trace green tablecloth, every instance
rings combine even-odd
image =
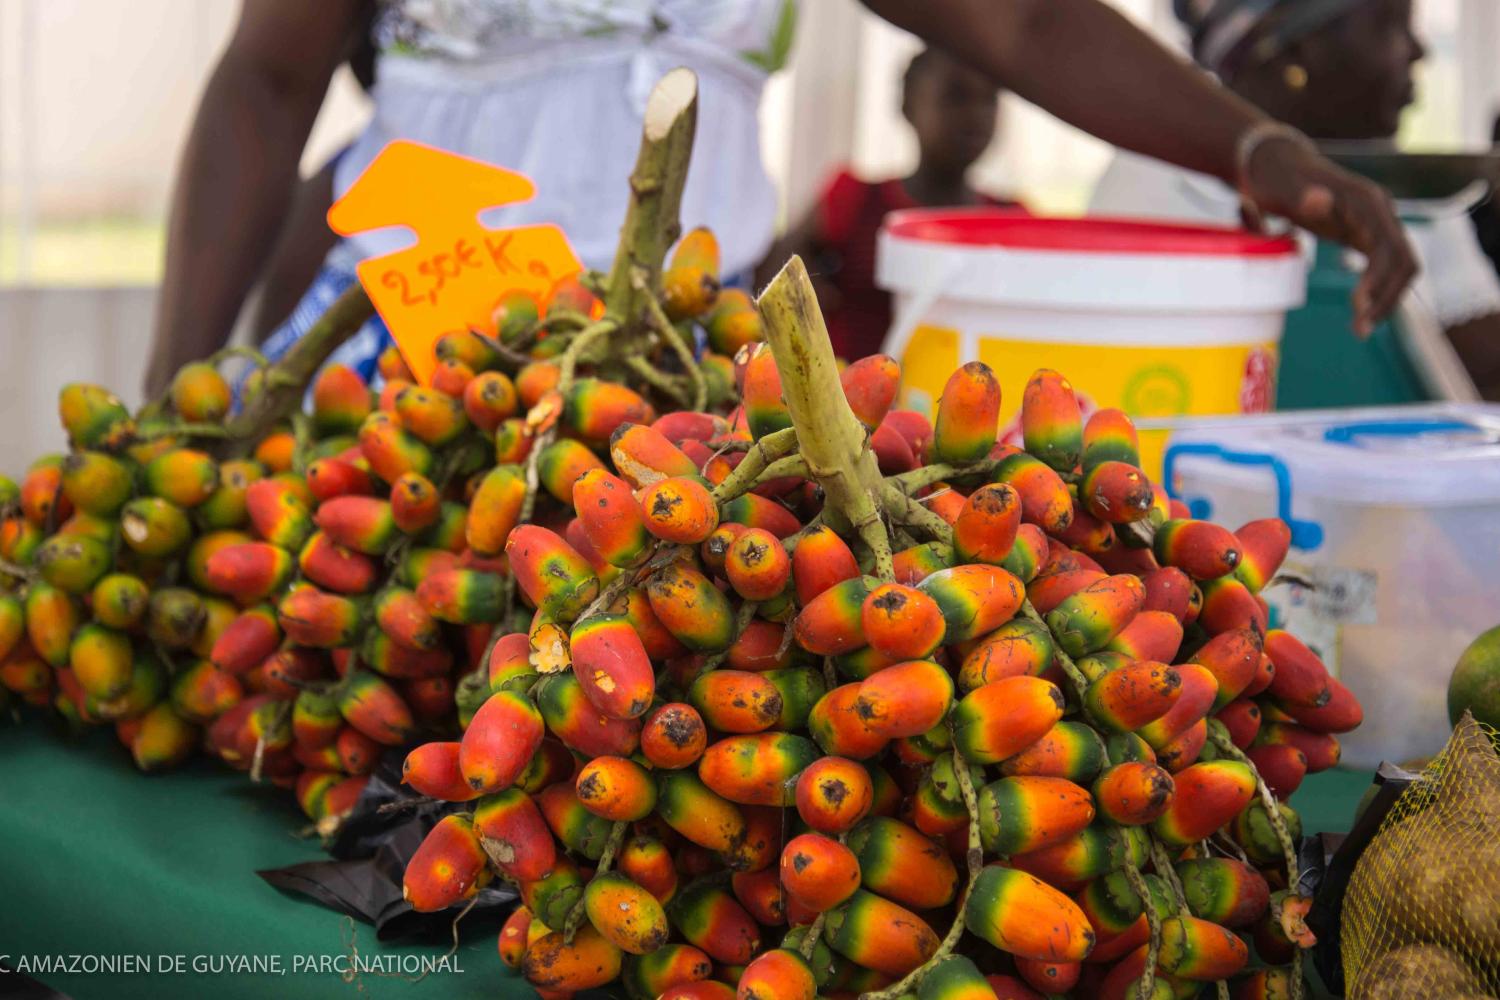
[[[361,956],[440,956],[442,944],[382,946],[369,927],[267,886],[254,871],[322,857],[317,841],[295,839],[303,821],[286,792],[251,786],[246,777],[199,761],[171,775],[141,776],[108,733],[94,733],[78,742],[61,739],[35,720],[20,726],[0,725],[0,960],[13,969],[18,956],[143,956],[154,971],[125,974],[32,974],[35,978],[79,1000],[190,997],[236,998],[364,997],[520,997],[534,994],[497,959],[494,926],[470,929],[452,961],[463,971],[436,971],[417,983],[365,973],[357,983],[344,983],[335,971],[317,971],[316,965],[350,955],[351,934]],[[1295,799],[1309,832],[1346,831],[1369,774],[1332,771],[1309,778]],[[196,974],[193,967],[221,959],[278,961],[283,972]],[[179,961],[185,971],[161,971]]]

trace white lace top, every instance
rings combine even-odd
[[[761,162],[757,111],[765,79],[784,62],[792,30],[794,0],[384,0],[374,33],[379,50],[372,121],[338,165],[335,185],[340,194],[390,140],[413,139],[515,169],[531,178],[539,190],[534,201],[484,213],[486,225],[552,222],[561,226],[588,267],[606,268],[612,258],[626,204],[627,179],[638,149],[645,101],[655,81],[673,67],[686,66],[698,73],[700,87],[697,141],[682,205],[683,228],[708,224],[720,239],[726,275],[752,268],[772,241],[777,196]],[[355,236],[352,247],[361,257],[389,251],[409,242],[397,234],[377,233]]]

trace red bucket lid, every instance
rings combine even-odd
[[[987,208],[906,209],[888,214],[883,229],[896,238],[955,246],[998,247],[1022,250],[1230,257],[1265,257],[1297,253],[1297,243],[1290,237],[1271,237],[1225,227],[1173,224],[1104,217],[1070,218],[1036,216],[1014,209]]]

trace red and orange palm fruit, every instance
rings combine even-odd
[[[1225,980],[1238,973],[1248,962],[1248,949],[1245,943],[1233,932],[1217,924],[1191,916],[1182,915],[1170,918],[1162,924],[1162,937],[1158,963],[1160,969],[1170,975],[1196,982]]]
[[[298,558],[298,564],[304,577],[319,586],[337,593],[351,595],[364,593],[373,588],[381,573],[381,568],[368,556],[337,544],[323,532],[315,532],[302,548]]]
[[[1177,618],[1167,612],[1142,610],[1106,645],[1106,649],[1124,654],[1132,659],[1171,662],[1176,659],[1182,643],[1184,631]]]
[[[714,884],[698,883],[687,887],[674,898],[668,907],[668,914],[673,925],[687,942],[700,949],[720,965],[741,965],[749,961],[760,948],[760,931],[755,922],[729,891]]]
[[[1233,577],[1228,576],[1203,583],[1199,589],[1198,613],[1196,619],[1202,628],[1211,635],[1232,629],[1249,627],[1264,632],[1268,627],[1269,613],[1266,603]]]
[[[895,583],[881,585],[870,591],[862,603],[860,617],[864,637],[872,648],[891,660],[913,660],[928,656],[942,643],[947,628],[942,610],[934,599],[918,589]]]
[[[559,621],[569,622],[598,595],[599,581],[588,562],[558,534],[540,526],[523,524],[512,529],[505,548],[513,575],[522,592],[535,607]]]
[[[142,470],[142,481],[149,495],[161,497],[182,508],[194,508],[206,501],[219,486],[218,464],[207,454],[193,449],[177,448],[160,454],[149,461]]]
[[[707,981],[713,973],[713,960],[700,949],[691,945],[674,943],[665,945],[649,954],[625,960],[622,976],[623,983],[630,996],[656,998],[671,994],[676,990]],[[689,1000],[680,996],[677,1000]]]
[[[16,594],[0,594],[0,662],[18,650],[26,632],[24,603]],[[103,624],[118,628],[128,628],[140,616],[99,616],[96,610],[96,616]],[[139,581],[135,578],[117,575],[118,579]],[[140,603],[143,613],[145,601],[143,593]],[[96,595],[92,601],[97,607],[99,600]],[[100,587],[96,585],[94,595],[99,593]],[[132,597],[131,604],[136,603]]]
[[[94,623],[81,625],[73,634],[66,660],[78,685],[86,695],[97,701],[107,701],[122,696],[130,687],[133,669],[132,649],[129,635]]]
[[[492,434],[502,422],[515,416],[519,409],[519,398],[515,385],[507,375],[498,371],[486,371],[478,374],[465,385],[462,398],[464,411],[470,422],[482,432]]]
[[[469,816],[461,814],[450,814],[439,821],[420,844],[407,865],[403,880],[403,897],[417,912],[436,912],[467,898],[477,891],[486,868],[486,857]]]
[[[857,760],[865,760],[879,753],[889,741],[870,730],[854,707],[859,695],[860,683],[850,683],[829,690],[813,707],[807,721],[807,730],[825,753]]]
[[[1281,705],[1316,708],[1327,704],[1332,696],[1329,674],[1321,659],[1301,641],[1284,630],[1274,629],[1265,634],[1264,651],[1272,660],[1276,669],[1266,692]]]
[[[964,922],[968,930],[997,947],[1018,957],[1050,962],[1076,962],[1084,960],[1094,945],[1096,935],[1083,911],[1067,896],[1026,872],[991,865],[983,869],[973,884],[964,905]]]
[[[894,359],[886,355],[876,354],[859,359],[845,367],[839,376],[845,397],[856,417],[871,432],[881,424],[895,400],[900,384],[900,367]]]
[[[554,998],[570,996],[575,993],[605,985],[619,976],[622,963],[622,952],[591,925],[584,925],[570,943],[563,931],[552,931],[529,945],[522,961],[522,974],[541,993]]]
[[[681,321],[707,313],[712,309],[720,293],[718,245],[711,232],[699,226],[685,234],[661,275],[661,304],[668,318],[674,321]]]
[[[1038,525],[1023,522],[1018,529],[1015,540],[1009,552],[999,564],[1018,578],[1024,584],[1029,584],[1039,575],[1048,556],[1049,548],[1047,535]]]
[[[695,545],[705,540],[718,524],[718,509],[708,490],[698,480],[685,477],[669,477],[653,483],[641,492],[640,507],[644,515],[646,528],[657,538],[670,542]]]
[[[463,735],[460,756],[460,767],[471,788],[480,793],[496,792],[509,787],[523,771],[540,745],[544,734],[543,716],[527,697],[514,691],[503,690],[490,695],[476,713]]]
[[[1105,744],[1093,727],[1078,721],[1060,721],[1031,745],[1001,763],[1000,770],[1004,775],[1030,775],[1063,778],[1087,787],[1107,764]]]
[[[1076,962],[1059,963],[1023,958],[1017,958],[1016,963],[1017,970],[1026,982],[1041,992],[1048,994],[1063,994],[1075,987],[1081,977],[1082,965]]]
[[[791,417],[783,398],[781,381],[774,357],[768,345],[758,342],[747,347],[736,359],[744,419],[751,436],[758,440],[772,433],[791,427]]]
[[[1102,649],[1136,617],[1144,603],[1145,589],[1139,578],[1129,574],[1118,574],[1092,583],[1068,597],[1046,614],[1046,621],[1060,648],[1074,658]]]
[[[618,868],[638,884],[643,886],[665,905],[676,892],[679,881],[679,876],[671,850],[663,840],[651,834],[637,834],[623,844],[617,857]]]
[[[534,441],[533,436],[522,419],[510,418],[501,423],[496,429],[493,436],[495,462],[503,464],[520,464],[527,460]]]
[[[1152,822],[1168,808],[1174,795],[1174,783],[1170,774],[1159,765],[1143,762],[1125,761],[1106,769],[1092,786],[1094,801],[1102,817],[1121,826],[1143,826]]]
[[[749,528],[739,533],[730,546],[724,561],[724,572],[733,589],[745,600],[761,602],[777,597],[786,589],[791,576],[791,558],[775,535],[761,528]]]
[[[992,370],[984,363],[975,361],[963,365],[949,377],[938,402],[931,444],[933,461],[963,464],[981,460],[995,444],[1001,400],[1001,387]]]
[[[329,364],[322,369],[314,381],[311,389],[313,425],[322,436],[354,433],[373,409],[371,393],[365,382],[355,371],[343,364]]]
[[[782,708],[782,700],[778,687],[763,673],[717,669],[699,675],[688,689],[688,701],[700,714],[709,727],[724,733],[743,734],[758,733],[776,724]]]
[[[563,438],[550,443],[537,457],[537,467],[541,484],[551,495],[564,504],[573,505],[573,489],[578,479],[591,470],[604,468],[603,463],[588,446],[577,440],[569,438]]]
[[[629,719],[642,715],[649,708],[655,692],[655,676],[648,654],[634,630],[623,616],[612,614],[593,615],[575,626],[570,635],[570,647],[574,672],[581,684],[584,694],[599,711],[612,718]]]
[[[534,919],[531,910],[523,904],[518,904],[503,924],[497,940],[498,951],[502,962],[509,968],[519,970],[523,961]],[[541,921],[534,921],[539,927]]]
[[[1298,705],[1284,705],[1285,712],[1303,727],[1318,733],[1346,733],[1359,726],[1363,718],[1363,710],[1356,696],[1336,678],[1329,677],[1330,697],[1326,704],[1318,707],[1309,707]]]
[[[168,557],[179,553],[192,538],[192,526],[183,510],[165,499],[153,497],[140,497],[126,504],[121,515],[121,535],[130,549],[148,558]]]
[[[675,702],[660,706],[648,715],[640,734],[640,750],[653,767],[664,769],[688,768],[701,758],[707,745],[707,731],[702,717],[694,707],[685,703]]]
[[[948,483],[938,482],[927,488],[922,495],[922,504],[929,510],[951,526],[955,525],[965,505],[966,497],[964,493]]]
[[[1023,521],[1038,525],[1049,534],[1057,535],[1067,530],[1073,520],[1074,502],[1066,484],[1057,473],[1038,459],[1023,452],[1013,452],[1004,456],[992,476],[993,481],[1009,484],[1020,495]]]
[[[1156,752],[1158,763],[1174,774],[1196,763],[1207,743],[1208,733],[1208,723],[1206,719],[1199,719]]]
[[[748,964],[739,979],[736,995],[737,1000],[814,1000],[818,992],[818,985],[808,961],[796,950],[784,947],[763,952]]]
[[[1237,628],[1253,628],[1262,632],[1269,628],[1269,613],[1265,603],[1234,577],[1227,576],[1204,583],[1200,590],[1199,610],[1196,621],[1212,636]]]
[[[839,584],[858,579],[861,574],[856,560],[848,545],[836,532],[825,526],[820,526],[803,536],[792,553],[792,575],[799,603],[805,607],[826,591]]]
[[[74,512],[74,505],[62,489],[63,477],[63,460],[61,456],[52,455],[39,460],[30,467],[20,486],[19,500],[21,512],[31,524],[44,528],[50,519],[55,523],[60,523],[68,519]]]
[[[361,775],[369,773],[377,762],[380,752],[380,746],[353,728],[345,726],[338,735],[335,746],[340,762],[340,769],[345,773],[353,775]]]
[[[858,824],[849,834],[847,842],[858,862],[864,887],[907,906],[925,910],[947,905],[957,894],[958,874],[951,857],[938,843],[911,826],[889,817],[874,816]]]
[[[870,447],[876,458],[877,464],[882,475],[889,476],[911,471],[919,465],[906,439],[888,423],[883,423],[873,431],[870,440]]]
[[[641,489],[663,478],[695,476],[699,474],[698,466],[660,431],[642,424],[626,423],[617,428],[610,440],[610,457],[615,470],[635,488]]]
[[[1013,547],[1021,524],[1021,500],[1017,490],[1004,483],[984,485],[965,498],[953,526],[953,543],[957,562],[978,562],[1002,565]]]
[[[657,814],[670,828],[690,842],[715,852],[729,852],[742,843],[746,834],[746,817],[740,807],[715,793],[690,769],[677,769],[657,772]]]
[[[1105,974],[1094,978],[1093,992],[1088,995],[1099,1000],[1139,1000],[1143,995],[1149,1000],[1175,1000],[1180,996],[1189,996],[1183,980],[1168,977],[1157,970],[1150,991],[1143,992],[1141,982],[1146,966],[1148,955],[1147,947],[1143,944],[1129,949],[1121,955],[1115,956],[1118,960]]]
[[[278,623],[288,638],[296,644],[318,648],[331,648],[347,646],[355,642],[364,624],[363,607],[351,599],[328,593],[312,585],[299,584],[287,593],[277,605]]]
[[[618,948],[633,955],[643,955],[654,951],[666,943],[670,930],[666,914],[660,902],[649,892],[621,872],[599,872],[586,886],[584,896],[585,911],[591,924],[606,938]]]
[[[1027,853],[1045,848],[1074,836],[1094,819],[1095,809],[1089,791],[1064,778],[1033,776],[1012,776],[988,783],[979,790],[979,825],[982,841],[986,850],[1005,856]]]
[[[1339,741],[1330,733],[1316,732],[1295,724],[1279,722],[1273,722],[1263,726],[1252,739],[1257,746],[1291,746],[1303,753],[1308,773],[1316,773],[1338,765],[1341,752]]]
[[[675,986],[665,991],[659,996],[657,1000],[735,1000],[735,989],[722,980],[704,980]],[[741,966],[721,966],[716,969],[716,973],[727,979],[736,978]]]
[[[1037,612],[1045,616],[1073,595],[1084,589],[1107,579],[1107,574],[1093,568],[1078,567],[1074,568],[1060,568],[1054,572],[1042,571],[1027,585],[1027,597]]]
[[[860,887],[860,870],[858,860],[848,847],[836,840],[820,833],[807,833],[795,837],[788,841],[780,856],[780,876],[783,887],[800,905],[821,914],[846,901]]]
[[[243,698],[244,690],[238,678],[218,670],[209,662],[200,659],[173,677],[169,698],[175,711],[188,721],[198,724],[208,724]],[[138,659],[136,665],[138,669],[142,661]]]
[[[414,681],[435,679],[447,675],[453,664],[453,655],[450,649],[441,646],[430,650],[419,650],[398,644],[382,631],[377,629],[366,629],[364,640],[359,649],[360,661],[388,678]],[[344,652],[335,649],[335,657]]]
[[[435,461],[434,455],[422,439],[404,427],[399,419],[392,413],[381,411],[370,414],[361,425],[358,435],[360,453],[369,465],[370,470],[387,483],[393,483],[408,471],[430,476]],[[400,390],[402,394],[412,390],[408,388]]]
[[[698,763],[698,776],[708,788],[729,801],[744,805],[785,807],[793,804],[795,776],[820,756],[818,749],[810,740],[795,734],[779,732],[732,736],[721,739],[709,745]]]
[[[201,743],[200,729],[178,716],[168,702],[159,702],[140,717],[139,725],[130,743],[131,755],[138,769],[147,772],[166,769],[185,761]]]
[[[694,653],[714,653],[726,650],[733,644],[735,614],[723,593],[700,571],[686,563],[677,562],[663,568],[652,575],[646,587],[651,610],[660,624],[683,646]]]
[[[472,800],[477,794],[468,784],[459,766],[460,743],[456,741],[434,741],[418,746],[407,755],[402,765],[402,781],[419,794],[451,802],[463,802]]]
[[[551,784],[536,794],[535,801],[548,826],[560,843],[583,859],[595,861],[602,857],[613,825],[583,808],[577,797],[571,782],[563,781]]]
[[[1219,633],[1192,654],[1191,662],[1201,665],[1211,673],[1217,684],[1217,691],[1212,707],[1214,711],[1220,710],[1243,694],[1249,686],[1259,668],[1263,647],[1263,635],[1251,628],[1242,628]]]
[[[1182,694],[1182,677],[1177,669],[1158,662],[1136,661],[1107,672],[1091,683],[1083,698],[1084,707],[1091,720],[1102,729],[1120,733],[1132,732],[1166,715]]]
[[[729,650],[725,664],[733,669],[761,672],[785,669],[799,663],[805,662],[805,658],[789,642],[786,648],[782,648],[788,626],[782,623],[755,619],[749,622]]]
[[[432,650],[437,648],[442,638],[441,627],[424,606],[416,593],[403,587],[391,586],[379,592],[373,602],[375,621],[382,632],[401,647],[414,650]]]
[[[453,678],[445,672],[433,676],[415,677],[402,679],[399,688],[401,695],[411,709],[416,720],[429,726],[447,724],[455,713],[457,686]]]
[[[828,912],[828,921],[823,927],[823,939],[833,951],[856,964],[887,976],[903,976],[933,957],[938,949],[938,935],[918,916],[903,907],[861,889],[851,896],[846,904]]]
[[[40,527],[24,517],[9,517],[0,523],[0,556],[19,565],[29,564],[45,537]]]
[[[120,458],[100,452],[85,451],[71,454],[61,464],[61,486],[64,496],[78,512],[104,518],[113,517],[134,492],[134,476],[132,467]]]
[[[1269,904],[1270,890],[1265,878],[1255,869],[1246,863],[1228,858],[1206,857],[1178,862],[1175,867],[1191,916],[1229,928],[1249,927],[1265,913]]]
[[[367,555],[383,555],[400,536],[389,501],[370,496],[350,495],[336,497],[321,504],[316,511],[315,519],[316,525],[336,543]]]
[[[343,718],[339,711],[337,698],[333,693],[317,687],[311,687],[298,692],[294,701],[292,713],[292,728],[294,740],[298,746],[309,750],[334,749],[335,757],[337,753],[335,746],[339,732],[344,728]]]
[[[1152,828],[1157,837],[1170,846],[1185,846],[1208,837],[1234,819],[1250,802],[1256,793],[1255,775],[1249,765],[1233,760],[1218,760],[1193,764],[1177,773],[1174,778],[1175,792],[1167,811],[1154,822]]]
[[[945,543],[931,542],[903,549],[894,554],[893,563],[895,582],[914,587],[932,573],[949,567],[952,563],[952,548]],[[805,542],[798,545],[797,550],[801,551]],[[794,552],[794,573],[795,577],[796,556]]]
[[[517,465],[504,464],[494,467],[483,477],[470,503],[465,532],[468,548],[481,555],[494,556],[503,552],[509,535],[519,519],[526,493],[526,481],[524,471]]]
[[[1143,520],[1149,516],[1154,502],[1153,485],[1136,466],[1119,461],[1103,461],[1091,467],[1080,485],[1080,497],[1090,515],[1110,524],[1122,524]]]
[[[1194,519],[1173,519],[1165,522],[1157,528],[1153,541],[1153,551],[1161,564],[1180,568],[1195,580],[1205,581],[1217,579],[1233,571],[1240,561],[1239,541],[1232,532],[1211,522]]]
[[[228,383],[212,364],[205,362],[194,362],[181,367],[174,377],[169,390],[172,407],[184,421],[195,423],[218,423],[228,413],[232,400],[232,394]]]
[[[1289,798],[1300,786],[1309,769],[1306,755],[1298,748],[1285,744],[1253,746],[1245,753],[1274,796],[1284,800]]]
[[[994,681],[1017,676],[1040,676],[1054,664],[1055,648],[1050,632],[1043,626],[1027,618],[1015,618],[984,636],[966,653],[959,671],[958,680],[960,688],[967,692]]]
[[[701,319],[711,351],[733,359],[744,347],[764,340],[764,331],[759,313],[747,292],[736,288],[724,288],[720,292],[711,311]]]
[[[580,769],[575,784],[575,792],[580,803],[594,815],[613,821],[637,821],[649,814],[656,803],[656,790],[652,777],[642,766],[627,758],[612,756],[600,756],[590,761]]]
[[[748,805],[741,808],[746,822],[745,833],[739,842],[729,850],[720,854],[718,861],[733,871],[752,872],[774,871],[776,861],[784,842],[787,816],[780,807]]]
[[[390,684],[373,674],[362,671],[348,676],[338,690],[339,710],[347,722],[366,735],[384,745],[392,746],[401,745],[409,739],[414,729],[414,723],[408,707]]]
[[[796,533],[802,526],[796,515],[776,501],[755,493],[746,493],[719,506],[719,522],[735,522],[750,528],[758,528],[768,531],[779,539],[784,539]]]
[[[884,739],[897,739],[919,735],[933,728],[945,717],[953,702],[953,680],[946,670],[932,661],[916,660],[891,666],[879,671],[860,683],[852,709],[864,722],[869,731]]]
[[[970,763],[995,764],[1015,755],[1040,739],[1061,719],[1066,704],[1061,691],[1050,682],[1036,677],[1024,676],[1006,678],[983,685],[963,697],[954,708],[952,717],[953,745]]]
[[[737,522],[721,522],[701,545],[698,550],[700,558],[704,566],[715,575],[726,578],[725,563],[732,545],[739,537],[751,529]]]
[[[1083,426],[1080,408],[1072,386],[1065,377],[1052,370],[1040,369],[1033,374],[1025,387],[1020,414],[1025,450],[1060,472],[1071,472],[1078,464],[1083,448]]]
[[[507,877],[523,883],[532,882],[542,878],[554,869],[558,859],[556,842],[536,802],[519,788],[509,788],[481,798],[476,802],[473,814],[474,827],[498,871]]]
[[[869,772],[857,762],[836,756],[824,756],[805,767],[797,777],[794,792],[794,800],[799,815],[806,824],[817,832],[836,835],[847,832],[868,815],[873,804],[874,792]]]
[[[72,594],[80,596],[87,594],[109,569],[112,561],[109,544],[94,537],[58,533],[47,539],[36,550],[33,562],[43,580]],[[76,516],[69,524],[77,520]]]
[[[69,663],[71,640],[82,621],[82,610],[77,600],[63,590],[38,580],[27,589],[24,606],[27,637],[34,652],[53,667],[60,667]]]
[[[1217,696],[1217,682],[1211,670],[1192,662],[1173,667],[1181,679],[1180,693],[1167,712],[1160,717],[1137,728],[1136,732],[1159,754],[1211,712]]]
[[[453,441],[469,426],[461,401],[437,389],[420,386],[411,386],[402,390],[395,398],[395,411],[401,427],[428,446],[440,447]]]
[[[404,474],[392,484],[390,498],[392,518],[398,530],[408,535],[418,534],[433,526],[442,514],[442,496],[433,483],[425,476],[415,472],[409,472]]]
[[[1234,533],[1240,552],[1240,559],[1233,571],[1234,576],[1253,593],[1257,593],[1268,584],[1282,565],[1291,543],[1291,529],[1281,518],[1266,518],[1248,522]]]
[[[982,564],[965,564],[938,571],[923,579],[916,589],[936,601],[945,621],[944,644],[963,643],[987,634],[1010,620],[1025,600],[1026,591],[1018,579],[1001,567]]]
[[[649,424],[655,417],[655,412],[649,403],[635,391],[623,385],[592,378],[581,378],[574,382],[564,402],[563,421],[580,437],[589,444],[602,446],[608,443],[616,429],[625,424]]]
[[[646,529],[644,515],[627,482],[602,468],[589,470],[573,486],[573,501],[582,530],[591,545],[605,561],[614,566],[629,567],[641,561],[651,543],[651,536]]]
[[[1233,745],[1242,750],[1247,749],[1257,737],[1262,725],[1262,716],[1259,706],[1250,698],[1239,698],[1215,713],[1213,719],[1223,727]]]
[[[628,756],[638,750],[641,727],[639,720],[616,720],[600,714],[586,698],[576,677],[570,671],[546,676],[533,687],[531,692],[546,723],[546,728],[567,746],[588,757],[608,754]]]
[[[337,496],[356,494],[369,494],[374,490],[367,464],[361,456],[352,460],[341,457],[319,458],[308,465],[306,479],[309,490],[317,502],[323,502]],[[238,463],[226,463],[221,469],[221,479],[226,479],[230,474],[230,468]],[[211,506],[216,501],[211,499],[207,506]]]

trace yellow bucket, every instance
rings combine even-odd
[[[881,232],[876,281],[895,295],[894,320],[883,349],[903,364],[902,406],[930,414],[950,373],[961,363],[981,359],[997,373],[1003,389],[1002,429],[1014,433],[1023,387],[1034,369],[1051,368],[1066,374],[1088,410],[1113,406],[1141,419],[1267,411],[1273,408],[1277,351],[1287,311],[1304,303],[1306,265],[1294,241],[1223,229],[1114,220],[1041,218],[999,209],[923,210],[892,213]],[[1165,432],[1141,432],[1142,463],[1150,475],[1159,476]]]

